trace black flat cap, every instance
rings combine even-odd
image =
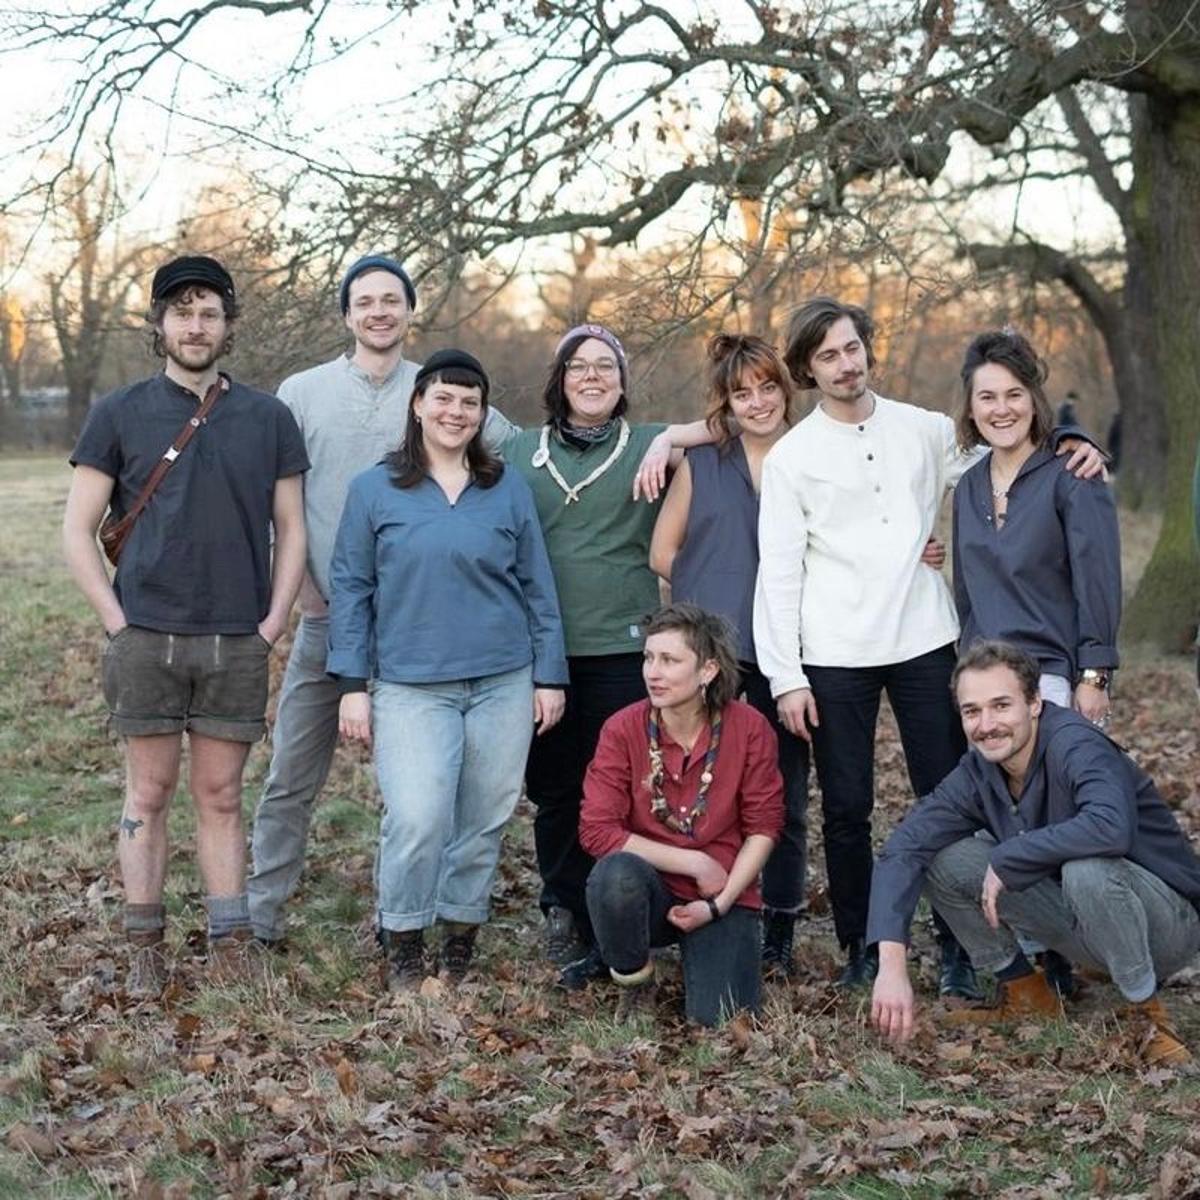
[[[170,261],[158,268],[153,277],[151,293],[151,301],[157,301],[184,286],[197,285],[205,287],[231,299],[236,295],[232,278],[223,265],[213,258],[205,256],[181,256]]]
[[[482,396],[486,403],[489,394],[490,382],[486,372],[479,360],[466,351],[455,348],[447,348],[437,351],[429,357],[419,369],[414,382],[414,389],[420,388],[425,381],[451,370],[465,370],[478,376],[482,385]]]

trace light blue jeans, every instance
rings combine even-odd
[[[425,928],[438,919],[477,924],[487,920],[490,890],[498,861],[502,832],[519,798],[533,726],[532,667],[466,680],[429,684],[377,683],[373,694],[372,710],[375,763],[384,806],[377,868],[379,927],[396,932]]]

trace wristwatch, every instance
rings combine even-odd
[[[1110,673],[1107,669],[1085,668],[1080,672],[1079,681],[1104,691],[1108,690],[1111,678]]]

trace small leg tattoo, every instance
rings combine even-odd
[[[119,830],[127,836],[129,840],[134,840],[138,829],[144,825],[144,820],[140,819],[135,820],[127,816],[123,816],[120,821]]]

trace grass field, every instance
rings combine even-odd
[[[192,823],[184,795],[174,808],[168,903],[178,978],[161,1004],[134,1006],[125,999],[114,835],[123,776],[119,747],[107,738],[97,673],[101,633],[60,567],[57,529],[68,476],[60,461],[0,459],[0,1197],[446,1197],[1005,1197],[1200,1197],[1200,1081],[1137,1069],[1136,1046],[1111,1018],[1116,993],[1097,983],[1060,1023],[967,1034],[945,1028],[929,992],[933,944],[923,925],[916,936],[923,1000],[918,1036],[901,1051],[885,1049],[865,1027],[862,1001],[836,999],[828,985],[836,958],[815,837],[809,917],[801,927],[798,980],[771,988],[765,1014],[714,1033],[690,1029],[677,1017],[678,985],[668,986],[656,1020],[616,1027],[609,987],[563,996],[541,962],[528,810],[512,824],[476,979],[454,992],[429,982],[422,997],[382,999],[369,927],[376,809],[368,762],[343,751],[316,817],[309,871],[292,911],[291,950],[263,989],[218,989],[204,980],[201,891],[193,868]],[[1121,671],[1113,732],[1153,772],[1194,838],[1200,833],[1200,713],[1185,661],[1143,661]],[[880,730],[877,833],[882,836],[909,802],[895,730],[886,720]],[[1169,992],[1183,1033],[1200,1048],[1200,974]],[[1127,521],[1128,573],[1135,578],[1153,534],[1146,524]],[[268,758],[266,744],[253,751],[244,800],[251,814]]]

